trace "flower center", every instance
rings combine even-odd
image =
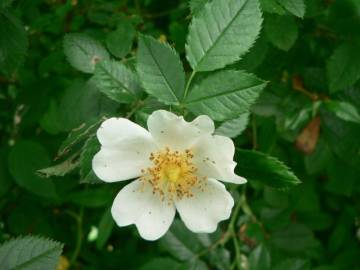
[[[153,194],[157,193],[160,194],[163,200],[166,198],[172,201],[176,198],[180,199],[184,196],[189,197],[193,197],[192,188],[201,184],[203,179],[197,176],[197,169],[192,162],[193,154],[191,150],[185,150],[184,152],[176,151],[172,151],[168,148],[154,153],[151,153],[149,158],[152,162],[153,166],[146,169],[142,170],[142,176],[139,180],[149,182],[153,189]]]

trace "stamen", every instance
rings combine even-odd
[[[151,184],[153,189],[153,194],[158,193],[163,201],[166,198],[171,203],[175,198],[180,199],[183,197],[193,197],[192,188],[196,186],[202,190],[204,186],[202,185],[207,179],[203,177],[199,177],[196,175],[197,169],[192,162],[194,156],[191,150],[187,148],[184,152],[176,151],[172,151],[167,146],[164,150],[150,154],[149,160],[155,165],[149,168],[141,170],[142,174],[140,180]]]

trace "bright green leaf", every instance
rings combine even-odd
[[[94,39],[84,34],[72,33],[65,35],[63,44],[64,48],[64,52],[70,64],[75,68],[83,72],[88,73],[93,73],[95,69],[95,65],[99,62],[103,60],[109,60],[109,54],[101,44],[101,43]]]
[[[258,0],[214,0],[205,5],[203,9],[194,17],[190,25],[186,48],[186,56],[193,70],[198,71],[208,71],[221,68],[240,59],[241,56],[247,52],[254,43],[261,29],[262,17]]]
[[[335,115],[343,120],[352,122],[360,124],[360,115],[358,111],[355,106],[354,106],[350,103],[347,102],[337,101],[330,100],[325,102],[326,109],[334,113]]]
[[[135,73],[128,68],[123,64],[119,62],[113,61],[103,61],[96,65],[95,72],[93,79],[98,89],[107,96],[112,99],[120,103],[130,103],[134,101],[136,96],[141,92],[141,88],[140,83]]]
[[[251,181],[258,181],[268,186],[276,188],[287,188],[300,183],[300,180],[296,176],[285,164],[274,157],[269,156],[263,153],[255,151],[237,149],[236,154],[236,159],[237,163],[236,169],[240,175]]]
[[[249,111],[250,107],[254,103],[264,87],[266,86],[266,82],[259,79],[254,75],[242,71],[228,70],[220,71],[204,79],[191,90],[185,102],[186,107],[196,115],[204,114],[209,115],[212,119],[221,121],[238,117],[240,115]]]
[[[246,112],[242,114],[237,118],[233,119],[224,122],[216,129],[215,134],[224,136],[232,138],[234,138],[238,136],[244,131],[248,124],[249,120],[249,114],[250,113]]]
[[[26,237],[17,238],[9,241],[0,246],[0,269],[5,270],[19,269],[26,270],[44,270],[55,269],[58,263],[60,255],[61,255],[63,246],[61,243],[53,241],[48,239],[35,236],[24,236]]]
[[[194,15],[196,14],[203,9],[204,5],[209,1],[207,0],[190,0],[189,3],[190,9],[192,14]]]
[[[140,35],[139,40],[138,59],[137,68],[140,78],[145,89],[148,93],[156,97],[161,101],[167,104],[178,104],[182,100],[185,82],[185,75],[180,58],[174,49],[165,43],[162,43],[149,36]]]

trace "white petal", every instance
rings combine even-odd
[[[173,204],[169,204],[167,200],[161,200],[157,193],[153,194],[151,186],[147,185],[143,186],[142,182],[136,180],[125,186],[117,195],[113,203],[111,211],[112,215],[118,226],[126,226],[131,224],[135,224],[141,237],[147,240],[156,240],[163,236],[168,230],[175,216],[175,208]]]
[[[149,160],[150,153],[156,150],[156,146],[149,132],[137,125],[126,119],[120,118],[112,118],[105,121],[97,131],[97,135],[100,142],[102,144],[101,149],[94,157],[92,163],[93,170],[98,177],[104,181],[109,182],[119,181],[139,177],[141,174],[141,169],[145,169],[153,164]]]
[[[140,138],[147,140],[151,139],[151,136],[147,130],[125,118],[111,118],[104,121],[101,125],[97,131],[97,136],[102,146],[113,146],[120,143],[124,140],[130,139],[135,137]]]
[[[215,231],[219,222],[228,219],[231,214],[231,210],[234,204],[234,201],[230,193],[226,191],[225,186],[221,183],[213,179],[209,179],[204,191],[197,189],[193,190],[194,196],[189,198],[183,198],[176,202],[176,207],[185,225],[192,231],[198,233],[210,233]]]
[[[205,176],[211,177],[222,181],[227,182],[238,184],[242,184],[246,182],[246,179],[235,174],[234,171],[236,164],[233,160],[235,149],[233,141],[229,138],[223,136],[215,135],[208,135],[200,137],[194,145],[192,149],[194,153],[194,164],[197,168],[200,175]]]
[[[178,116],[170,112],[162,110],[159,110],[152,113],[149,117],[147,123],[149,131],[154,139],[160,147],[169,147],[173,150],[183,150],[190,147],[195,141],[198,137],[205,134],[209,134],[214,132],[214,123],[209,117],[205,116],[200,116],[192,122],[186,122],[182,116]]]

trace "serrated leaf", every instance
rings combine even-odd
[[[298,36],[298,28],[296,23],[293,17],[289,16],[283,16],[268,14],[265,19],[265,25],[264,27],[266,35],[273,45],[282,50],[287,51],[293,46]]]
[[[134,28],[132,24],[128,22],[123,22],[117,26],[116,30],[111,32],[107,34],[106,39],[106,45],[109,51],[115,56],[119,58],[121,58],[125,56],[130,52],[135,34],[136,33]]]
[[[249,111],[250,107],[254,103],[264,87],[266,86],[266,82],[259,79],[254,75],[243,71],[229,70],[220,71],[206,78],[196,85],[193,88],[185,101],[185,106],[196,115],[206,114],[215,120],[221,121],[234,118]]]
[[[353,43],[345,43],[339,46],[333,53],[330,57],[326,67],[327,71],[328,78],[330,90],[332,93],[343,90],[352,86],[357,81],[360,79],[360,56],[359,52],[360,48],[360,42]]]
[[[150,36],[140,35],[139,42],[137,70],[140,78],[145,89],[149,94],[154,96],[166,104],[178,104],[182,100],[185,82],[185,75],[180,58],[174,49],[167,44],[161,43]]]
[[[95,69],[95,65],[99,62],[105,60],[109,60],[109,55],[101,43],[94,39],[84,34],[76,33],[73,33],[65,35],[63,44],[64,48],[64,52],[70,64],[75,68],[83,72],[88,73],[93,73]]]
[[[186,47],[186,56],[193,70],[198,71],[209,71],[221,68],[240,59],[240,57],[248,51],[255,41],[260,32],[262,20],[262,16],[258,0],[215,0],[206,4],[201,10],[193,19],[191,24],[190,24]]]
[[[58,263],[60,255],[61,255],[63,246],[62,244],[54,241],[36,236],[26,236],[24,237],[20,237],[9,241],[0,246],[0,269],[5,270],[19,269],[26,270],[44,270],[55,269]]]
[[[236,149],[236,157],[237,165],[236,170],[239,176],[240,175],[251,181],[251,180],[260,182],[268,186],[276,188],[287,188],[295,185],[301,183],[299,179],[296,176],[285,164],[274,157],[269,156],[263,153],[256,151],[244,150]]]
[[[137,95],[141,92],[141,88],[140,83],[136,75],[128,68],[122,63],[109,60],[111,61],[103,61],[96,65],[95,72],[93,79],[98,89],[107,96],[112,99],[120,103],[130,103],[135,100]]]
[[[12,14],[8,11],[4,10],[0,11],[0,72],[3,72],[7,75],[9,75],[17,69],[24,61],[27,50],[28,44],[27,36],[24,27],[19,19],[18,19]]]
[[[45,148],[41,145],[37,143],[30,141],[19,141],[13,148],[10,153],[8,158],[9,170],[15,181],[19,186],[37,195],[49,198],[56,198],[56,192],[54,183],[50,179],[46,179],[42,178],[36,174],[36,171],[49,165],[50,163],[50,159],[48,154]]]
[[[350,103],[341,101],[337,101],[329,100],[324,103],[326,108],[330,111],[332,112],[338,117],[343,120],[352,122],[360,124],[360,115],[355,106],[354,106]]]
[[[298,17],[303,18],[305,14],[305,10],[306,8],[304,1],[305,0],[277,0],[285,9],[294,15]]]
[[[229,120],[224,122],[215,130],[215,134],[224,136],[232,138],[234,138],[240,135],[245,129],[248,124],[249,118],[249,112],[246,112],[237,118]]]

